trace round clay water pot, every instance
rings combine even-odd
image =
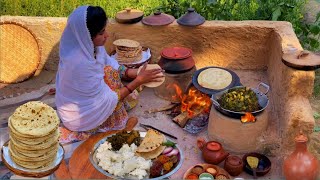
[[[317,177],[319,166],[319,162],[316,157],[309,152],[307,148],[307,144],[308,138],[300,132],[300,136],[299,134],[295,139],[296,145],[295,151],[286,158],[283,164],[283,169],[286,179],[294,180],[298,180],[302,179],[307,180],[313,180],[317,179]]]
[[[243,162],[241,158],[240,157],[231,155],[227,157],[224,164],[224,168],[230,175],[234,176],[238,176],[243,170]]]

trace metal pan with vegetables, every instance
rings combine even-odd
[[[266,95],[270,88],[267,84],[260,82],[257,88],[251,88],[243,86],[237,86],[218,93],[212,95],[211,99],[215,108],[223,114],[233,118],[241,118],[246,112],[250,112],[255,116],[262,112],[268,106],[269,100]],[[264,91],[261,91],[262,88],[264,88]]]

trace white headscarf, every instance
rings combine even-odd
[[[80,6],[72,12],[72,13],[68,18],[67,25],[62,35],[60,43],[60,57],[59,66],[56,78],[56,98],[57,112],[63,123],[67,128],[73,131],[85,131],[93,129],[102,124],[113,112],[118,102],[118,97],[116,93],[109,88],[109,86],[104,83],[104,66],[109,65],[118,70],[119,65],[115,60],[110,58],[106,53],[105,48],[102,46],[96,48],[96,60],[94,57],[94,46],[88,29],[86,23],[87,10],[88,6]]]

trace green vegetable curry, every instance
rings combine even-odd
[[[239,87],[241,88],[237,88],[228,90],[228,92],[224,93],[218,101],[221,107],[225,109],[237,112],[252,112],[257,111],[261,108],[258,102],[258,98],[254,91],[247,87]]]

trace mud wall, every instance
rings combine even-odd
[[[256,21],[206,21],[203,25],[196,27],[189,27],[181,26],[174,22],[168,26],[158,27],[152,27],[144,25],[140,22],[135,24],[126,25],[110,20],[107,28],[110,37],[106,44],[106,47],[109,53],[113,50],[112,41],[119,38],[126,38],[135,40],[139,42],[144,46],[150,48],[152,53],[152,63],[156,63],[159,58],[161,50],[166,47],[175,46],[181,46],[188,47],[192,49],[197,68],[208,66],[220,66],[234,69],[267,70],[271,87],[271,94],[269,97],[273,99],[274,103],[271,113],[273,118],[279,118],[280,129],[284,145],[291,147],[293,144],[293,137],[300,129],[308,134],[312,132],[314,125],[310,104],[308,100],[312,93],[313,88],[314,76],[314,71],[300,71],[292,69],[284,65],[281,61],[282,53],[287,51],[293,47],[298,49],[302,49],[290,23],[286,22]],[[40,73],[43,68],[56,71],[59,59],[59,40],[66,24],[67,18],[33,17],[23,17],[1,16],[0,21],[13,21],[18,22],[28,27],[37,37],[41,50],[41,63],[36,75]]]

